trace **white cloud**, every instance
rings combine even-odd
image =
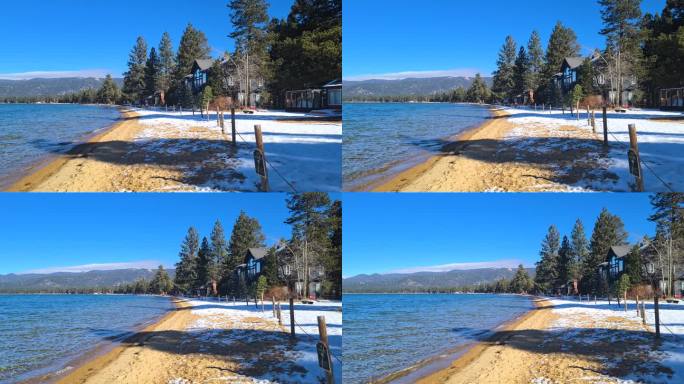
[[[516,268],[522,263],[518,260],[495,260],[495,261],[460,263],[456,263],[428,266],[421,266],[398,269],[386,273],[386,274],[395,273],[405,273],[428,272],[446,272],[454,270],[465,270],[485,268]]]
[[[5,80],[26,80],[40,78],[66,78],[75,77],[86,78],[88,77],[103,78],[108,74],[113,72],[105,69],[83,69],[85,70],[69,71],[38,71],[18,73],[0,73],[0,79]]]
[[[156,269],[161,264],[156,261],[139,261],[137,262],[105,263],[97,264],[88,264],[73,266],[57,267],[53,267],[31,270],[20,273],[21,274],[46,274],[58,272],[78,272],[99,271],[108,270],[131,269]]]
[[[422,78],[445,77],[473,77],[478,73],[484,76],[485,74],[483,71],[471,68],[462,68],[458,69],[439,70],[423,71],[409,71],[389,73],[360,75],[345,77],[344,80],[351,81],[376,80],[397,80],[411,78]]]

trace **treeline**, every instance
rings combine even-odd
[[[242,274],[236,273],[240,265],[244,265],[248,248],[265,248],[265,238],[258,220],[242,212],[232,227],[230,238],[226,240],[224,230],[220,221],[216,221],[210,236],[201,238],[195,227],[190,227],[181,245],[172,292],[177,294],[194,295],[201,291],[203,295],[225,295],[239,297],[255,297],[271,287],[287,287],[294,290],[296,282],[304,283],[304,295],[308,294],[308,284],[315,271],[323,271],[318,277],[321,281],[322,295],[326,297],[339,298],[341,294],[342,255],[341,250],[342,214],[341,201],[331,201],[326,193],[313,192],[291,195],[286,203],[291,215],[284,222],[292,227],[292,237],[288,240],[284,239],[269,248],[263,260],[263,267],[258,278],[248,282]]]
[[[459,87],[451,91],[432,95],[399,95],[389,96],[367,95],[350,97],[344,101],[352,102],[376,102],[389,103],[394,102],[398,103],[417,102],[459,102],[482,103],[486,103],[491,101],[491,91],[484,80],[478,72],[475,77],[471,85],[467,88]]]
[[[120,102],[121,98],[121,91],[119,87],[110,75],[107,75],[99,89],[92,88],[88,88],[75,92],[62,95],[50,96],[39,96],[17,97],[8,96],[0,99],[0,103],[13,104],[20,103],[24,104],[45,103],[80,104],[107,104],[112,105]]]
[[[538,32],[533,31],[526,45],[518,46],[512,37],[508,36],[499,53],[492,86],[491,101],[509,103],[520,100],[527,95],[527,102],[543,103],[557,106],[571,105],[588,96],[603,95],[612,90],[617,94],[616,104],[624,105],[623,92],[634,81],[634,101],[641,105],[658,106],[660,88],[684,87],[684,27],[684,3],[680,0],[668,0],[661,14],[647,14],[642,16],[640,0],[599,0],[604,28],[600,32],[606,39],[606,46],[601,50],[596,49],[593,61],[587,57],[578,71],[580,81],[564,95],[552,82],[553,76],[560,71],[564,58],[580,56],[581,50],[574,30],[558,22],[552,31],[546,50],[542,48]],[[598,82],[601,74],[604,84]]]
[[[583,223],[578,219],[575,223],[570,235],[561,237],[555,225],[551,225],[542,242],[540,253],[540,260],[536,264],[536,271],[534,281],[534,288],[537,292],[555,294],[561,292],[561,287],[573,281],[578,281],[578,293],[585,294],[603,295],[623,293],[632,286],[652,282],[646,272],[645,262],[642,258],[641,244],[651,244],[654,252],[670,256],[653,260],[657,270],[673,270],[675,266],[684,264],[681,251],[684,247],[684,215],[681,206],[684,202],[684,193],[657,193],[650,198],[654,213],[648,219],[658,224],[655,238],[645,238],[640,244],[634,245],[624,260],[624,271],[619,280],[612,285],[599,274],[599,265],[606,262],[611,246],[628,246],[628,236],[621,218],[604,208],[596,219],[590,239],[586,237]],[[674,274],[663,277],[674,285]]]

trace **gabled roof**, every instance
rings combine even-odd
[[[198,59],[196,60],[195,61],[195,65],[197,65],[200,70],[204,71],[212,67],[214,61],[211,59]]]
[[[258,248],[249,248],[248,251],[248,256],[250,255],[256,260],[258,260],[266,256],[268,250],[265,248],[262,247]]]
[[[576,56],[578,57],[566,57],[564,61],[568,66],[570,69],[574,69],[580,67],[584,61],[584,58],[580,56]]]
[[[631,252],[632,246],[628,245],[619,245],[617,246],[613,246],[610,248],[610,252],[612,252],[616,257],[621,258],[625,256]]]

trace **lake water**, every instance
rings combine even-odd
[[[487,107],[468,104],[430,103],[346,103],[343,108],[343,178],[345,190],[351,190],[376,182],[419,163],[431,155],[440,151],[446,140],[466,130],[483,124],[491,114]]]
[[[458,294],[412,295],[391,294],[371,295],[345,294],[343,298],[344,337],[343,344],[343,383],[365,383],[372,379],[379,379],[413,366],[427,359],[450,351],[487,335],[496,327],[523,314],[534,306],[528,297],[514,295]]]
[[[7,187],[25,173],[32,166],[48,158],[52,155],[66,152],[79,142],[99,131],[112,125],[121,117],[117,108],[108,107],[76,105],[28,104],[0,104],[0,189]]]
[[[97,347],[109,345],[112,338],[122,338],[147,324],[151,323],[173,308],[171,301],[165,297],[120,295],[0,295],[0,383],[12,383],[37,376],[55,372],[64,369],[68,363]]]

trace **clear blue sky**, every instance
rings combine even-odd
[[[363,273],[383,273],[400,270],[424,270],[428,267],[457,263],[490,263],[483,266],[517,266],[518,262],[531,267],[537,261],[541,242],[551,224],[556,224],[561,234],[569,235],[577,217],[582,220],[589,239],[596,218],[603,207],[622,218],[633,242],[640,240],[646,234],[652,235],[656,227],[646,219],[652,213],[648,195],[635,193],[617,194],[600,193],[594,194],[564,194],[552,193],[530,194],[494,194],[486,193],[464,194],[420,194],[344,193],[343,276],[349,277]]]
[[[21,0],[17,1],[3,1],[0,13],[0,49],[2,55],[0,62],[0,75],[30,72],[78,71],[86,74],[108,72],[118,77],[125,71],[129,53],[139,35],[144,36],[150,46],[157,46],[164,31],[169,31],[176,48],[188,21],[206,34],[215,56],[233,48],[233,42],[227,37],[232,31],[226,0]],[[268,0],[271,5],[269,12],[272,17],[285,18],[289,13],[293,0]]]
[[[604,38],[598,33],[601,28],[600,9],[596,0],[565,1],[553,0],[527,0],[515,2],[508,0],[469,1],[435,0],[418,2],[411,0],[345,0],[343,10],[343,75],[345,79],[371,74],[382,74],[412,71],[437,71],[452,70],[456,74],[471,74],[478,71],[488,76],[494,70],[498,52],[507,35],[512,35],[517,42],[526,44],[532,31],[536,29],[540,33],[544,48],[557,19],[574,29],[583,48],[588,51],[604,46]],[[647,12],[661,12],[666,0],[643,0],[642,9]]]
[[[189,226],[194,225],[202,236],[208,237],[216,219],[221,219],[228,238],[234,222],[241,210],[260,221],[269,246],[282,237],[290,238],[291,228],[282,222],[290,215],[285,205],[286,195],[277,193],[261,194],[32,194],[16,194],[2,193],[0,199],[0,274],[13,273],[46,268],[76,266],[90,264],[128,263],[145,261],[152,265],[162,264],[169,266],[175,264],[181,242]]]

